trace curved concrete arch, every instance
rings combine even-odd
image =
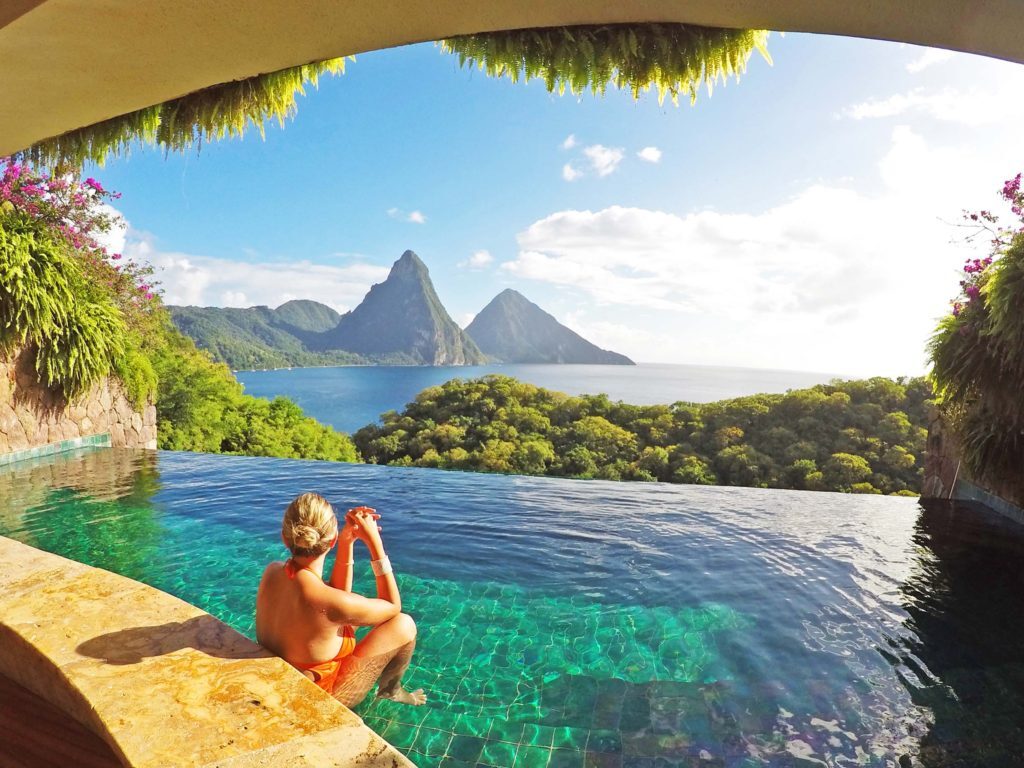
[[[898,0],[852,3],[847,0],[550,0],[519,0],[515,2],[468,2],[457,0],[223,0],[216,2],[177,2],[173,0],[108,0],[98,12],[93,4],[76,0],[10,0],[0,12],[0,156],[22,149],[37,141],[220,83],[307,62],[461,34],[501,29],[592,23],[671,21],[707,25],[821,33],[900,41],[1024,62],[1024,3],[1019,0]]]

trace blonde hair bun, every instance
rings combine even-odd
[[[285,543],[295,556],[317,556],[327,551],[338,531],[336,518],[333,508],[323,497],[315,493],[306,493],[299,496],[291,502],[285,512],[282,524],[282,532]]]

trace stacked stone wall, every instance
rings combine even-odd
[[[930,416],[922,497],[927,498],[974,498],[976,489],[1018,508],[1024,507],[1024,499],[1015,492],[1012,483],[981,482],[973,478],[962,462],[954,436],[937,411]]]
[[[938,412],[934,410],[930,415],[925,461],[925,473],[921,495],[926,498],[950,498],[956,481],[959,477],[960,459],[955,443]]]
[[[0,455],[35,448],[62,441],[109,433],[113,447],[156,448],[157,438],[155,405],[150,404],[140,411],[131,404],[118,380],[109,378],[97,385],[86,395],[70,403],[59,394],[41,384],[35,371],[34,355],[26,349],[0,355]]]

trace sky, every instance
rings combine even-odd
[[[818,371],[848,376],[915,375],[926,372],[926,340],[956,293],[963,260],[983,254],[958,225],[962,209],[999,209],[996,190],[1024,165],[1019,126],[1024,118],[1024,67],[984,58],[893,43],[799,34],[770,36],[771,66],[755,52],[742,79],[701,94],[695,107],[609,90],[605,97],[548,94],[543,84],[490,79],[429,43],[364,54],[301,98],[293,121],[178,155],[142,147],[89,172],[123,196],[115,203],[125,222],[112,239],[127,257],[153,263],[167,303],[209,306],[277,305],[294,298],[315,299],[343,312],[353,308],[407,248],[421,256],[449,313],[462,327],[504,288],[514,288],[586,338],[639,361]]]

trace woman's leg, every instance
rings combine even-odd
[[[363,699],[379,678],[380,682],[378,696],[405,703],[416,705],[425,704],[426,697],[422,689],[412,692],[406,691],[401,685],[401,678],[409,665],[415,645],[416,628],[413,619],[406,614],[400,614],[376,627],[359,642],[351,655],[342,660],[342,666],[333,691],[334,697],[347,706],[355,706]]]

